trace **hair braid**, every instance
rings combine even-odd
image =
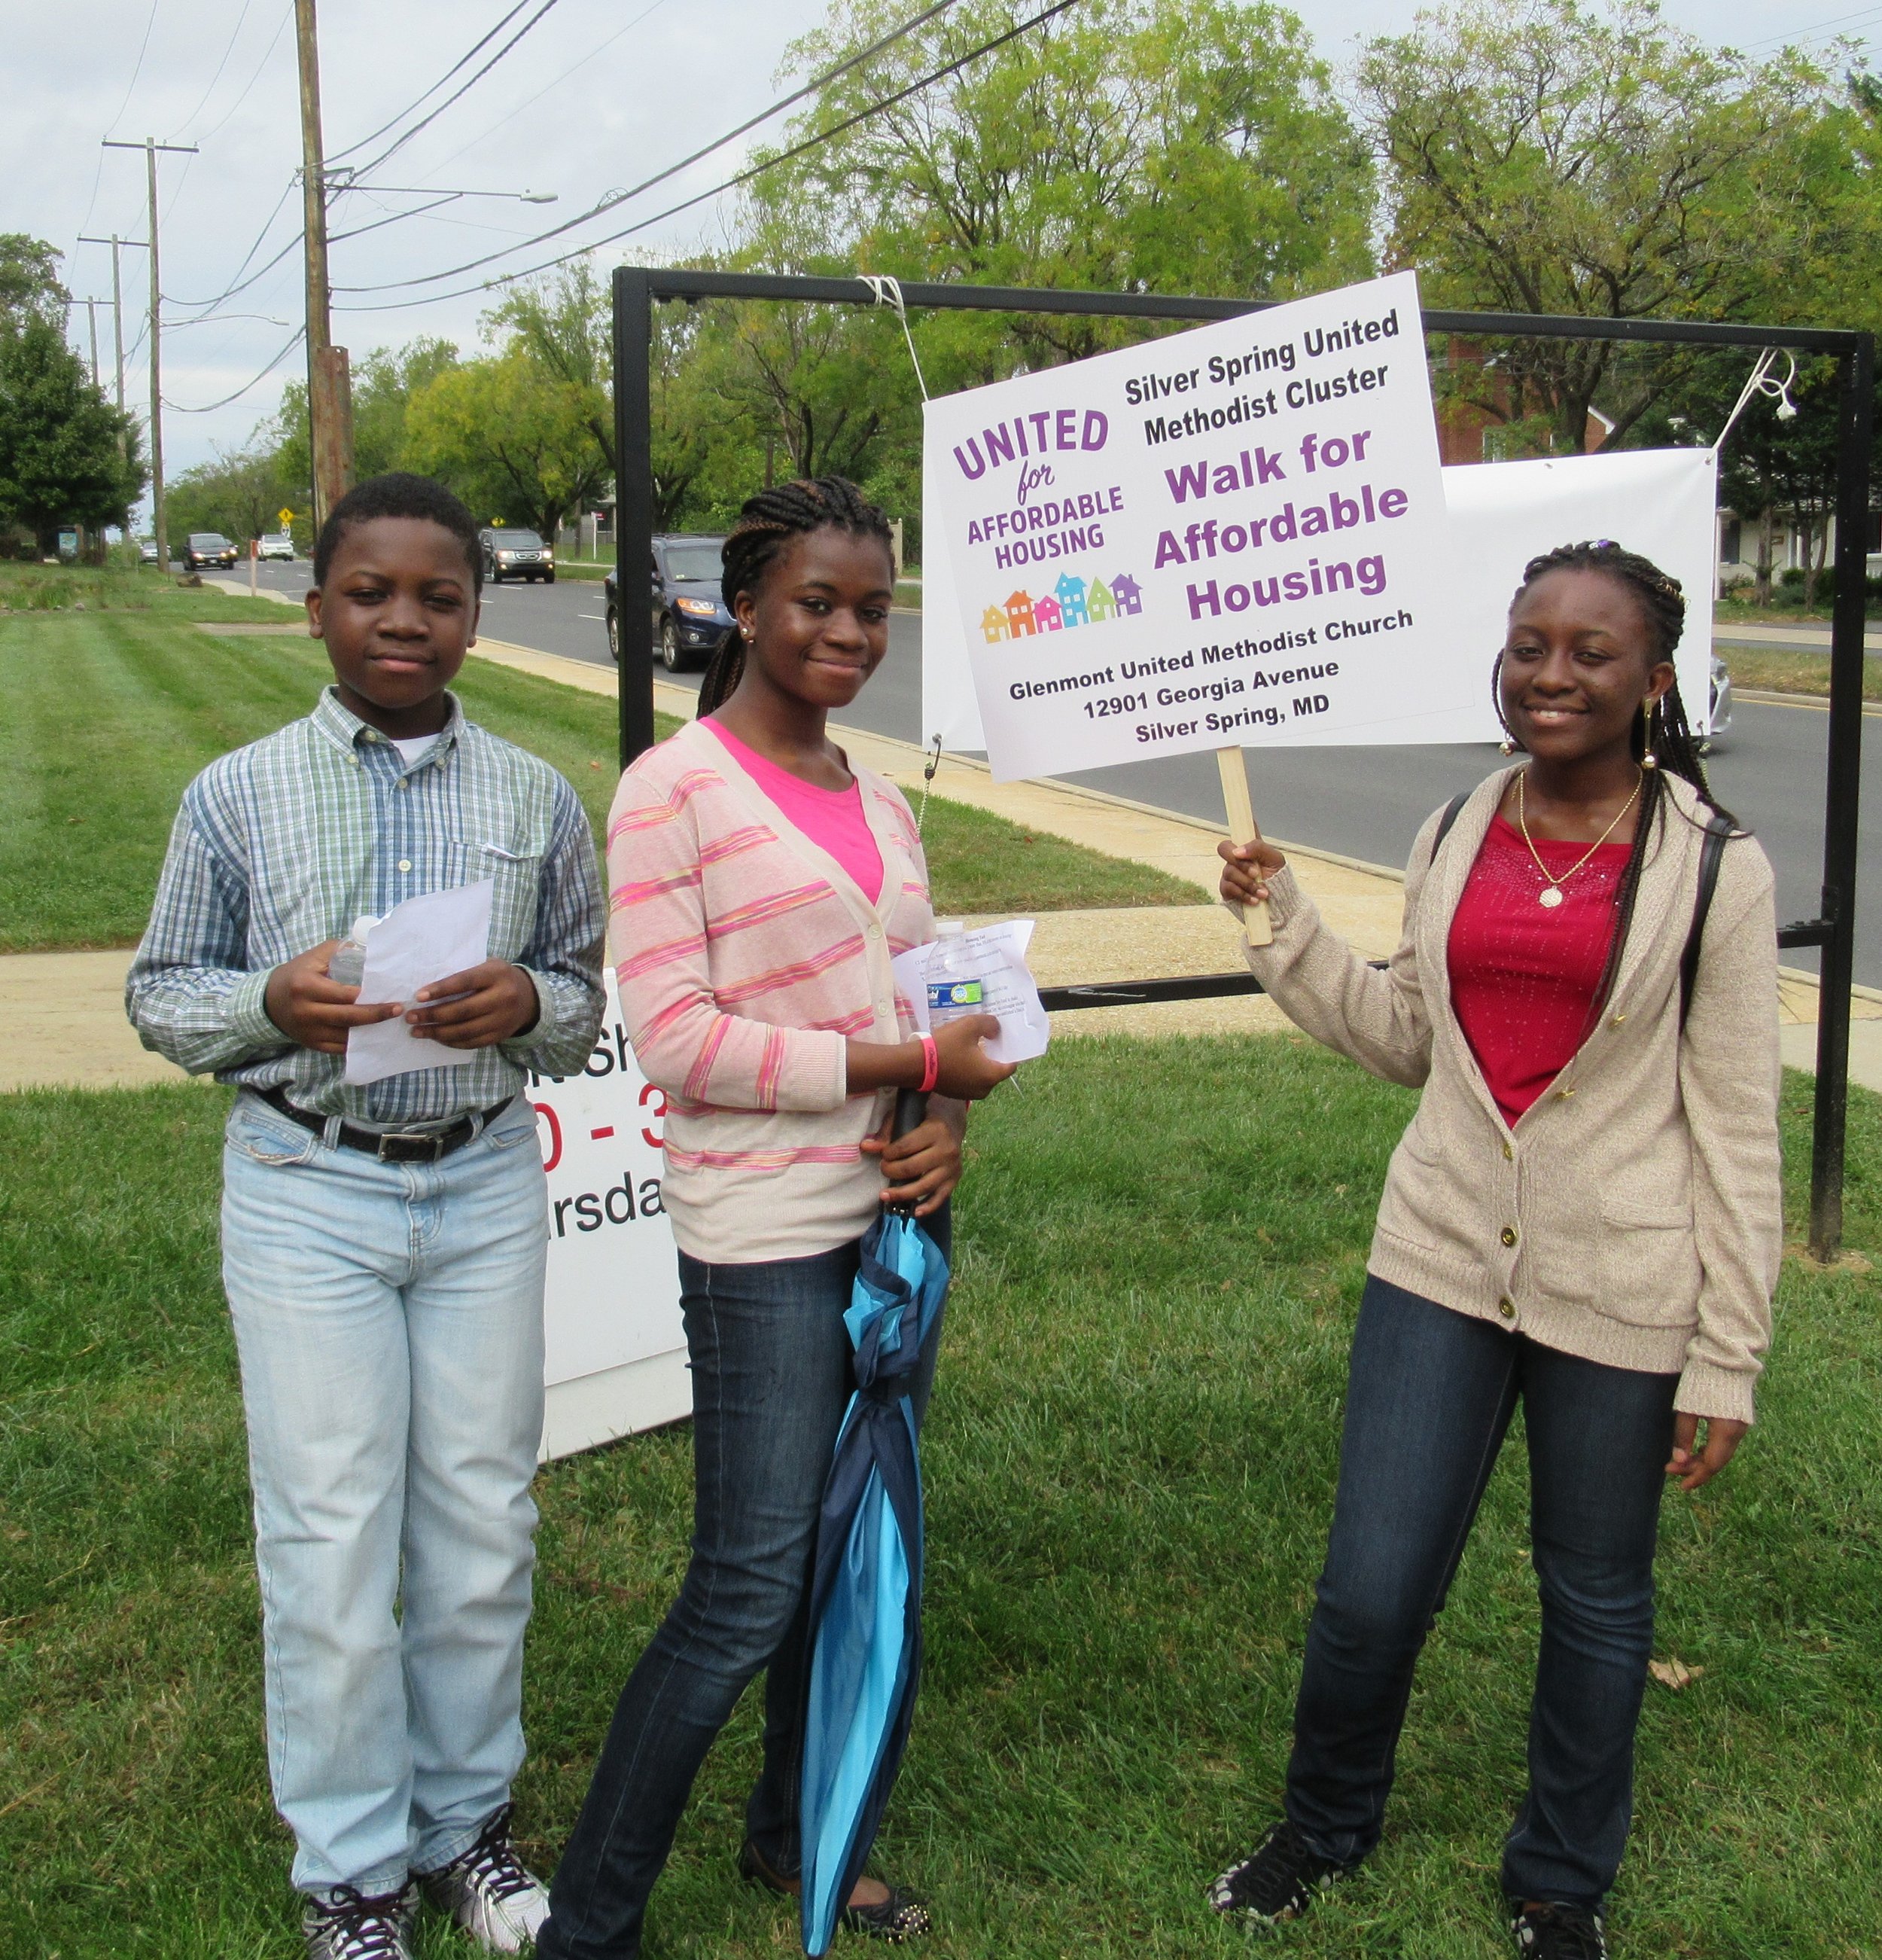
[[[1617,921],[1603,972],[1594,995],[1585,1035],[1602,1012],[1618,973],[1633,915],[1650,835],[1668,805],[1664,779],[1670,772],[1690,783],[1709,808],[1743,829],[1711,791],[1698,742],[1693,734],[1676,678],[1651,714],[1636,718],[1629,733],[1630,749],[1636,762],[1645,764],[1651,746],[1653,767],[1642,768],[1639,803],[1627,861],[1613,896]],[[1686,606],[1681,584],[1648,558],[1607,539],[1562,545],[1528,562],[1515,598],[1550,572],[1584,569],[1604,573],[1624,584],[1639,601],[1655,642],[1653,660],[1671,661],[1684,631]],[[1505,726],[1499,686],[1503,654],[1499,651],[1490,682],[1499,720]]]
[[[852,482],[840,476],[793,481],[761,492],[745,501],[722,549],[722,593],[726,608],[735,613],[740,593],[757,593],[765,574],[791,539],[828,527],[879,540],[892,555],[892,536],[886,516]],[[701,682],[698,713],[701,719],[713,713],[736,691],[744,672],[746,646],[736,628],[722,641]]]

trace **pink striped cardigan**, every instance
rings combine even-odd
[[[891,956],[933,936],[925,866],[908,805],[893,784],[852,764],[884,864],[881,899],[873,906],[834,859],[796,829],[707,728],[693,722],[638,759],[622,778],[608,823],[610,940],[628,1029],[643,1071],[666,1093],[665,1203],[680,1248],[701,1261],[733,1263],[809,1256],[859,1236],[876,1214],[882,1184],[879,1166],[857,1145],[885,1119],[893,1093],[847,1094],[844,1041],[906,1039],[914,1025],[890,971]]]

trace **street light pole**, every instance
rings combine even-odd
[[[314,528],[317,533],[328,513],[351,485],[353,463],[350,383],[347,351],[332,345],[327,240],[327,196],[321,123],[315,0],[294,0],[304,156],[303,169],[308,402]]]
[[[167,536],[164,512],[162,455],[160,337],[161,326],[161,294],[157,158],[159,151],[191,154],[198,154],[198,147],[157,143],[148,137],[142,144],[104,138],[103,147],[145,150],[147,162],[150,294],[149,308],[151,483],[154,536],[157,546],[160,572],[167,573],[169,563]]]

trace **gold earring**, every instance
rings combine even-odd
[[[1505,736],[1499,745],[1501,753],[1506,756],[1514,754],[1516,750],[1516,745],[1512,737]]]
[[[1654,748],[1654,712],[1655,704],[1654,698],[1648,698],[1642,704],[1643,733],[1643,752],[1640,767],[1646,770],[1657,769],[1658,760]]]

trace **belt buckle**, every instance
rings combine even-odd
[[[376,1154],[379,1161],[386,1163],[437,1162],[443,1153],[444,1132],[387,1131],[381,1134]]]

